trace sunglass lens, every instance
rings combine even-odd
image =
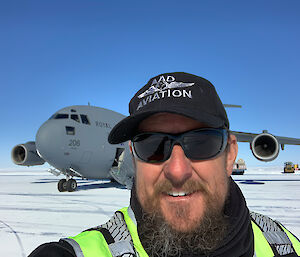
[[[144,161],[152,163],[159,162],[165,161],[168,157],[168,153],[170,148],[170,141],[167,136],[163,135],[155,134],[150,134],[145,133],[140,135],[135,138],[133,143],[134,145],[134,150],[138,157]]]
[[[185,153],[188,158],[194,160],[203,160],[211,158],[215,156],[219,153],[222,148],[223,142],[223,133],[216,130],[202,130],[198,132],[196,131],[191,133],[184,136],[183,141]]]

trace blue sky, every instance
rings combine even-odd
[[[210,80],[215,86],[223,103],[241,104],[243,109],[228,109],[228,115],[231,122],[231,129],[248,132],[260,132],[265,129],[277,136],[300,137],[299,107],[300,103],[299,90],[300,44],[300,4],[299,0],[280,1],[274,0],[256,1],[219,1],[215,0],[175,1],[81,1],[74,0],[62,1],[53,0],[49,1],[12,1],[0,2],[0,105],[1,123],[0,168],[15,168],[10,158],[10,152],[14,145],[36,139],[35,135],[40,125],[59,109],[69,105],[85,104],[89,102],[93,105],[111,109],[127,115],[129,101],[135,92],[153,76],[164,72],[183,71],[196,74]],[[245,159],[248,165],[283,165],[284,161],[300,162],[300,146],[287,146],[275,161],[266,164],[255,160],[249,148],[249,144],[241,143],[239,157]]]

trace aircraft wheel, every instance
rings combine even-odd
[[[58,188],[59,192],[62,192],[67,191],[67,183],[66,179],[62,179],[60,180],[59,180],[58,184]]]
[[[67,190],[67,191],[71,192],[75,191],[77,187],[77,183],[75,179],[69,179],[66,184]]]

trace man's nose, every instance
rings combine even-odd
[[[181,146],[177,145],[176,144],[173,148],[172,153],[169,159],[166,161],[164,169],[165,177],[172,183],[174,187],[181,187],[192,175],[192,169],[190,161],[185,155],[185,154]]]

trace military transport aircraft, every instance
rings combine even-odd
[[[12,159],[15,164],[19,165],[28,166],[41,165],[47,162],[56,169],[49,169],[50,172],[56,175],[64,174],[67,179],[61,179],[58,183],[58,189],[60,192],[65,191],[74,191],[77,187],[77,181],[72,177],[79,177],[87,179],[108,179],[113,180],[130,188],[132,183],[132,178],[134,173],[131,156],[129,150],[128,143],[124,143],[116,145],[109,144],[107,140],[108,135],[113,126],[126,116],[111,110],[93,106],[76,105],[63,108],[50,117],[39,129],[36,135],[36,140],[15,146],[12,150]],[[274,136],[265,130],[259,134],[231,131],[237,138],[238,142],[249,142],[253,155],[258,159],[262,161],[272,161],[278,156],[280,146],[283,151],[285,144],[300,145],[300,139]],[[241,107],[236,105],[223,105],[226,107]]]

